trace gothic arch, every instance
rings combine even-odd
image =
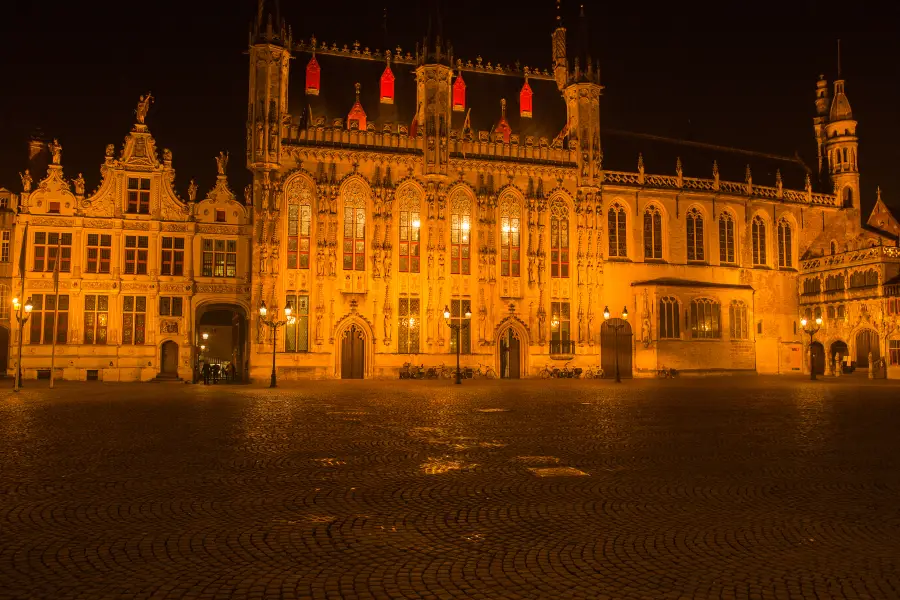
[[[397,203],[396,210],[404,210],[404,201],[411,202],[412,200],[408,193],[409,189],[413,191],[415,195],[418,210],[421,212],[426,198],[425,190],[421,184],[415,179],[408,179],[399,185],[396,190],[394,197]]]
[[[304,169],[298,168],[289,172],[284,180],[283,187],[283,191],[286,204],[291,204],[293,200],[299,200],[301,190],[304,185],[309,190],[309,199],[311,206],[315,207],[315,203],[317,198],[317,187],[314,176]]]
[[[496,373],[501,374],[501,360],[499,351],[501,339],[510,329],[519,341],[520,357],[519,355],[521,377],[526,378],[530,375],[529,352],[529,347],[531,343],[529,327],[520,319],[514,315],[508,315],[498,323],[495,329],[493,340],[493,346],[499,350],[494,353],[494,368]]]
[[[342,179],[339,189],[342,204],[346,204],[348,198],[355,203],[361,199],[363,207],[368,207],[368,201],[371,197],[371,187],[368,181],[361,175],[357,173],[353,173],[348,175]]]
[[[374,353],[376,341],[374,333],[374,326],[362,315],[356,312],[352,312],[342,317],[336,324],[334,328],[332,338],[334,349],[334,368],[333,375],[336,379],[341,377],[342,352],[342,343],[343,335],[349,330],[351,326],[356,325],[363,333],[365,337],[365,353],[364,374],[366,379],[372,378],[374,374]]]
[[[549,195],[549,199],[547,203],[548,208],[559,201],[563,202],[569,215],[574,215],[574,202],[571,196],[563,189],[559,189],[554,191]]]

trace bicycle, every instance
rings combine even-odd
[[[493,379],[497,377],[496,373],[492,367],[490,366],[479,363],[477,368],[473,372],[473,378],[482,378]]]
[[[667,368],[663,366],[657,370],[657,377],[662,378],[674,378],[677,374],[677,370],[673,368]]]
[[[584,379],[602,379],[604,376],[604,370],[599,366],[595,366],[593,367],[588,367],[584,372]]]
[[[543,379],[556,378],[560,378],[560,371],[558,367],[552,366],[548,363],[543,368],[540,373],[540,377]]]

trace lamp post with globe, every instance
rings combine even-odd
[[[296,319],[292,314],[292,307],[289,301],[283,310],[285,318],[281,320],[277,320],[274,318],[267,318],[268,312],[265,302],[262,302],[259,311],[260,318],[262,322],[272,328],[273,334],[273,344],[272,367],[270,382],[270,388],[277,388],[276,367],[276,362],[277,332],[278,328],[287,325],[293,325]]]
[[[819,330],[822,324],[822,318],[818,316],[813,323],[805,318],[800,321],[802,329],[810,336],[809,345],[809,356],[810,380],[816,380],[815,368],[812,347],[814,336]]]
[[[471,317],[471,313],[468,309],[463,318],[457,323],[453,323],[451,319],[451,313],[449,307],[445,306],[443,314],[446,323],[456,334],[456,358],[457,360],[455,384],[461,384],[462,381],[460,365],[460,358],[461,342],[460,338],[461,334],[461,330],[469,327]]]
[[[21,365],[24,333],[24,326],[30,316],[33,309],[32,299],[29,297],[23,306],[18,297],[14,297],[12,301],[13,307],[16,314],[16,319],[19,325],[18,356],[16,370],[17,368],[14,386],[14,391],[17,393],[22,385],[22,380],[23,374]]]

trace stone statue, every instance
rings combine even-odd
[[[546,319],[546,314],[543,309],[539,309],[537,313],[538,325],[539,338],[541,343],[545,341],[544,330]]]
[[[191,179],[188,189],[188,198],[190,202],[195,202],[197,194],[198,187],[194,179]]]
[[[390,328],[390,324],[391,318],[389,313],[385,311],[384,318],[385,345],[389,345],[391,326]]]
[[[246,206],[252,206],[252,184],[248,184],[244,189],[244,202]]]
[[[535,282],[534,273],[535,262],[533,256],[529,256],[528,261],[528,280],[529,284],[533,284]]]
[[[373,269],[373,278],[380,278],[381,274],[379,268],[382,258],[382,249],[379,245],[375,250],[372,257]]]
[[[384,275],[387,279],[391,277],[391,264],[392,266],[391,254],[389,251],[385,256],[383,263],[383,267]]]
[[[172,152],[170,149],[166,148],[163,151],[163,159],[164,163],[170,164],[172,161]]]
[[[278,133],[277,124],[273,121],[270,126],[269,135],[269,145],[268,149],[270,153],[274,153],[277,151]]]
[[[316,272],[318,276],[325,276],[325,252],[323,247],[319,246],[317,250],[316,261]]]
[[[139,124],[144,124],[150,105],[153,101],[152,95],[148,92],[147,94],[141,96],[135,112]]]
[[[227,166],[229,158],[229,153],[225,152],[220,152],[217,158],[216,158],[218,174],[220,176],[224,176]]]
[[[328,276],[336,276],[336,252],[334,248],[331,248],[329,252],[328,259]]]
[[[114,144],[107,144],[105,152],[105,156],[108,158],[114,158],[115,148]]]
[[[32,188],[32,184],[33,180],[28,169],[26,169],[24,173],[19,173],[21,179],[23,190],[26,193],[30,192]]]
[[[323,314],[318,310],[316,316],[315,333],[316,343],[321,343],[322,337],[322,328]]]
[[[48,149],[50,150],[52,159],[52,165],[61,165],[61,157],[62,147],[59,143],[57,139],[54,139],[52,143],[48,145]]]
[[[85,189],[85,181],[81,173],[79,173],[77,178],[73,182],[76,196],[83,196]]]

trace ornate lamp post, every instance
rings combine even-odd
[[[460,334],[461,330],[469,327],[471,316],[471,312],[467,310],[462,321],[456,324],[451,321],[451,313],[448,307],[445,305],[444,313],[443,314],[445,321],[450,328],[456,332],[456,357],[457,361],[456,376],[455,384],[461,384],[460,355],[461,346],[460,339]]]
[[[16,319],[19,325],[18,357],[17,364],[17,371],[14,386],[14,391],[18,392],[22,384],[22,378],[23,374],[21,365],[24,331],[24,326],[32,311],[33,307],[31,297],[27,300],[24,306],[22,306],[18,297],[14,297],[12,301],[13,307],[16,313]]]
[[[618,334],[620,329],[624,327],[628,316],[627,307],[623,307],[621,318],[621,320],[609,321],[610,317],[610,312],[608,306],[604,308],[603,316],[609,327],[613,328],[615,334],[614,339],[615,365],[615,379],[616,383],[621,383],[619,368],[618,353]]]
[[[822,318],[820,317],[815,319],[815,323],[811,322],[804,318],[800,322],[803,330],[810,335],[809,348],[809,354],[810,380],[816,380],[816,377],[813,357],[812,346],[814,336],[820,329],[822,322]]]
[[[209,332],[204,332],[199,337],[203,340],[195,346],[199,351],[197,354],[196,367],[194,383],[198,382],[201,375],[201,368],[202,354],[206,348],[206,342],[209,338]]]
[[[284,308],[285,319],[281,320],[269,319],[267,317],[268,310],[264,301],[259,308],[259,314],[262,322],[272,328],[273,334],[273,350],[272,369],[269,388],[277,387],[276,370],[276,352],[277,330],[280,327],[286,325],[293,325],[295,318],[292,314],[292,307],[289,301]]]

